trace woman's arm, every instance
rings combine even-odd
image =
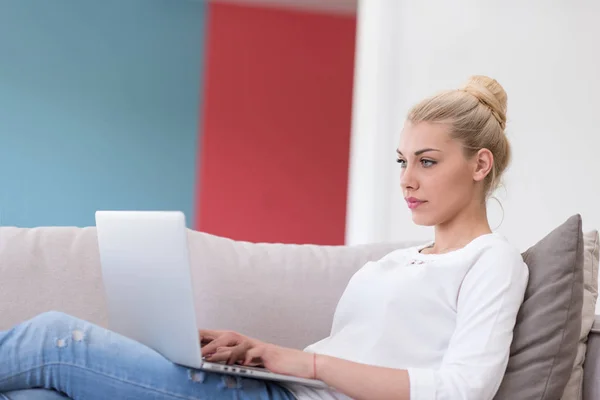
[[[353,362],[333,357],[311,353],[261,342],[255,342],[246,353],[244,364],[247,365],[260,360],[268,370],[276,373],[323,381],[332,387],[354,399],[383,400],[391,399],[400,400],[410,400],[410,393],[408,372],[404,370],[372,366]],[[223,348],[220,352],[227,353],[228,349]]]
[[[364,399],[373,400],[410,400],[410,388],[408,371],[404,370],[371,366],[352,362],[328,356],[316,355],[316,377],[342,392],[346,395],[354,399],[360,400]]]
[[[410,400],[409,380],[407,371],[366,365],[332,357],[305,352],[296,349],[286,348],[252,339],[235,332],[201,330],[201,339],[208,344],[201,349],[207,360],[212,362],[227,361],[230,365],[241,359],[244,365],[255,365],[263,363],[266,368],[272,372],[311,379],[318,379],[337,389],[353,399],[385,400],[389,399],[404,400]]]

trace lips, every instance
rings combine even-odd
[[[413,197],[410,197],[405,199],[409,208],[409,209],[414,210],[414,209],[427,202]]]

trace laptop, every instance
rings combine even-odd
[[[196,369],[232,375],[283,382],[296,383],[317,388],[328,388],[325,382],[273,373],[263,368],[207,362],[202,357],[196,317],[187,238],[187,230],[184,213],[176,211],[97,211],[95,215],[103,283],[106,295],[110,329],[139,342],[156,351],[167,359],[176,364]]]

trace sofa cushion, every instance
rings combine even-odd
[[[582,400],[584,370],[583,369],[587,348],[587,342],[590,331],[595,320],[595,307],[598,295],[599,242],[599,235],[597,230],[584,233],[584,286],[582,314],[582,321],[576,358],[573,367],[570,378],[564,391],[561,400]]]
[[[96,228],[54,227],[26,228],[0,227],[0,330],[7,329],[42,312],[53,310],[58,310],[106,327],[108,321],[101,275],[96,232]]]
[[[543,400],[556,399],[562,394],[569,379],[574,363],[581,330],[583,295],[583,237],[581,215],[574,215],[536,244],[523,253],[523,257],[530,270],[529,280],[524,300],[518,315],[507,369],[495,399],[530,399]]]

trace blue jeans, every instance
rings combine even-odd
[[[148,347],[108,330],[59,312],[46,312],[7,331],[0,333],[0,394],[0,399],[63,399],[59,393],[45,391],[21,391],[34,388],[53,389],[73,399],[99,400],[112,399],[135,400],[191,399],[272,400],[293,400],[293,396],[288,390],[277,384],[254,379],[234,377],[195,370],[174,364]],[[42,392],[51,397],[37,397]],[[26,393],[29,397],[21,397]]]

